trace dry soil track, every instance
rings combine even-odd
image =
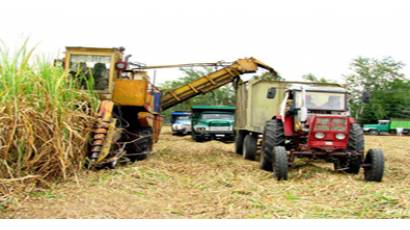
[[[330,164],[316,163],[299,161],[298,166],[290,171],[289,181],[278,182],[273,179],[270,173],[258,169],[258,163],[244,160],[232,151],[233,145],[214,141],[202,143],[195,143],[188,137],[175,137],[170,135],[169,130],[165,129],[160,141],[155,147],[155,152],[149,159],[130,165],[122,166],[115,170],[104,170],[96,172],[85,172],[67,182],[53,185],[50,189],[32,192],[23,198],[13,199],[5,210],[0,211],[0,217],[7,218],[323,218],[327,217],[348,218],[410,218],[410,137],[366,137],[366,147],[382,147],[386,154],[386,169],[383,183],[367,183],[363,181],[363,174],[353,176],[334,172]]]

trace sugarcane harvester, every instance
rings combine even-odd
[[[92,132],[89,151],[87,157],[89,165],[96,167],[115,167],[120,159],[132,161],[145,159],[153,148],[153,144],[158,141],[163,119],[161,112],[195,96],[209,92],[236,80],[244,73],[255,73],[259,67],[266,69],[272,73],[277,74],[271,67],[253,58],[239,59],[232,63],[211,63],[205,64],[214,66],[218,69],[189,83],[168,91],[161,96],[160,90],[152,84],[146,70],[150,69],[192,66],[192,64],[157,66],[147,66],[133,63],[128,60],[130,55],[124,57],[124,48],[101,48],[79,47],[67,47],[63,64],[68,75],[76,80],[82,89],[89,90],[99,96],[99,107],[96,114],[96,120]]]
[[[94,92],[100,100],[99,107],[97,111],[95,124],[93,128],[88,155],[91,165],[114,167],[120,158],[126,156],[129,160],[133,161],[145,158],[152,149],[152,144],[158,141],[161,125],[163,119],[160,114],[160,90],[150,83],[150,79],[146,71],[130,70],[127,61],[128,57],[124,57],[124,48],[118,48],[66,47],[64,66],[70,77],[75,79],[80,88]]]

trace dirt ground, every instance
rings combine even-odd
[[[368,183],[363,180],[363,172],[355,176],[334,172],[331,164],[305,161],[298,161],[297,166],[290,171],[289,180],[279,182],[273,179],[271,173],[260,170],[256,161],[246,161],[233,152],[233,145],[215,141],[200,143],[193,142],[189,136],[181,137],[171,136],[169,130],[164,130],[160,142],[155,145],[155,150],[149,159],[125,166],[121,166],[115,170],[87,171],[67,182],[54,184],[50,189],[31,192],[26,196],[13,199],[9,201],[6,208],[0,209],[0,218],[410,218],[410,137],[366,137],[366,148],[377,147],[385,149],[386,159],[385,176],[382,183]]]

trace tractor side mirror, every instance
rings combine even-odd
[[[267,92],[267,97],[268,99],[272,99],[275,98],[276,94],[276,88],[272,87],[273,88],[269,88]]]

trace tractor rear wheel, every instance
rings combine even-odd
[[[349,151],[353,151],[360,154],[357,156],[349,158],[345,158],[340,160],[340,164],[342,168],[346,167],[346,169],[342,171],[347,173],[354,174],[358,174],[360,170],[361,164],[363,158],[364,152],[364,136],[363,131],[359,124],[354,123],[356,124],[352,124],[350,129],[348,143],[348,149]]]
[[[281,146],[275,146],[274,149],[273,169],[273,176],[277,178],[277,180],[287,180],[288,178],[288,158],[287,153],[285,147]]]
[[[380,149],[371,149],[367,152],[366,157],[364,163],[364,173],[365,179],[366,181],[370,181],[381,182],[383,177],[384,171],[384,154],[382,150]]]
[[[235,137],[235,153],[240,154],[244,153],[243,152],[244,139],[246,135],[246,132],[239,130],[238,130]]]
[[[260,168],[267,171],[271,171],[273,170],[272,166],[273,162],[273,150],[275,146],[283,146],[285,142],[284,131],[282,122],[278,120],[271,120],[266,122],[264,129],[262,144],[262,149],[260,159]]]
[[[251,134],[247,134],[244,139],[243,150],[242,148],[243,152],[242,154],[244,159],[251,160],[255,160],[257,147],[257,138],[256,136]]]

